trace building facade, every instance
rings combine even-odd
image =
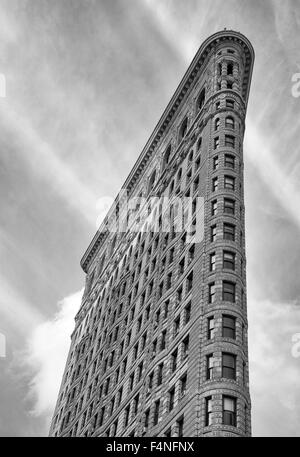
[[[80,310],[77,314],[69,353],[50,432],[51,436],[163,436],[167,437],[224,436],[251,436],[251,408],[249,391],[248,362],[243,166],[243,143],[246,111],[254,58],[253,48],[247,38],[237,32],[225,30],[211,36],[202,44],[127,179],[121,191],[83,257],[81,265],[86,275],[86,286]]]

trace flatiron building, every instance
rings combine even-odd
[[[200,47],[124,184],[113,205],[82,258],[81,265],[86,275],[86,284],[81,306],[76,316],[69,354],[50,430],[50,436],[118,436],[145,437],[251,436],[251,407],[249,391],[247,324],[243,139],[248,98],[254,58],[253,48],[247,38],[238,32],[223,30],[209,37]]]

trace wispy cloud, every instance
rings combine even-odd
[[[29,414],[41,417],[44,422],[44,433],[48,434],[50,422],[54,409],[70,344],[70,335],[74,328],[74,318],[80,306],[83,290],[81,290],[65,298],[58,303],[58,310],[52,319],[42,322],[35,327],[27,343],[26,349],[18,354],[14,364],[22,366],[25,374],[31,379],[29,383],[29,389],[27,399],[33,401],[33,406]]]

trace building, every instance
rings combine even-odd
[[[251,432],[250,400],[248,380],[246,277],[243,172],[243,141],[246,111],[254,58],[253,48],[247,38],[237,32],[225,30],[211,36],[202,44],[127,179],[120,194],[84,255],[81,264],[87,279],[81,307],[77,315],[66,367],[50,431],[51,436],[249,436]]]

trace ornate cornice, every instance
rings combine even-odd
[[[204,42],[200,47],[171,99],[154,129],[151,135],[122,187],[123,189],[127,189],[129,193],[132,191],[133,187],[152,155],[154,151],[178,110],[181,103],[198,74],[201,67],[211,50],[221,42],[225,40],[231,40],[242,45],[245,51],[245,64],[244,77],[242,83],[242,95],[245,101],[245,105],[247,106],[249,91],[249,82],[251,79],[254,57],[254,51],[252,46],[248,39],[241,33],[229,30],[225,30],[216,33],[208,38]],[[107,215],[92,240],[81,261],[82,270],[87,273],[88,266],[100,246],[108,234],[107,224],[116,204],[116,199]]]

